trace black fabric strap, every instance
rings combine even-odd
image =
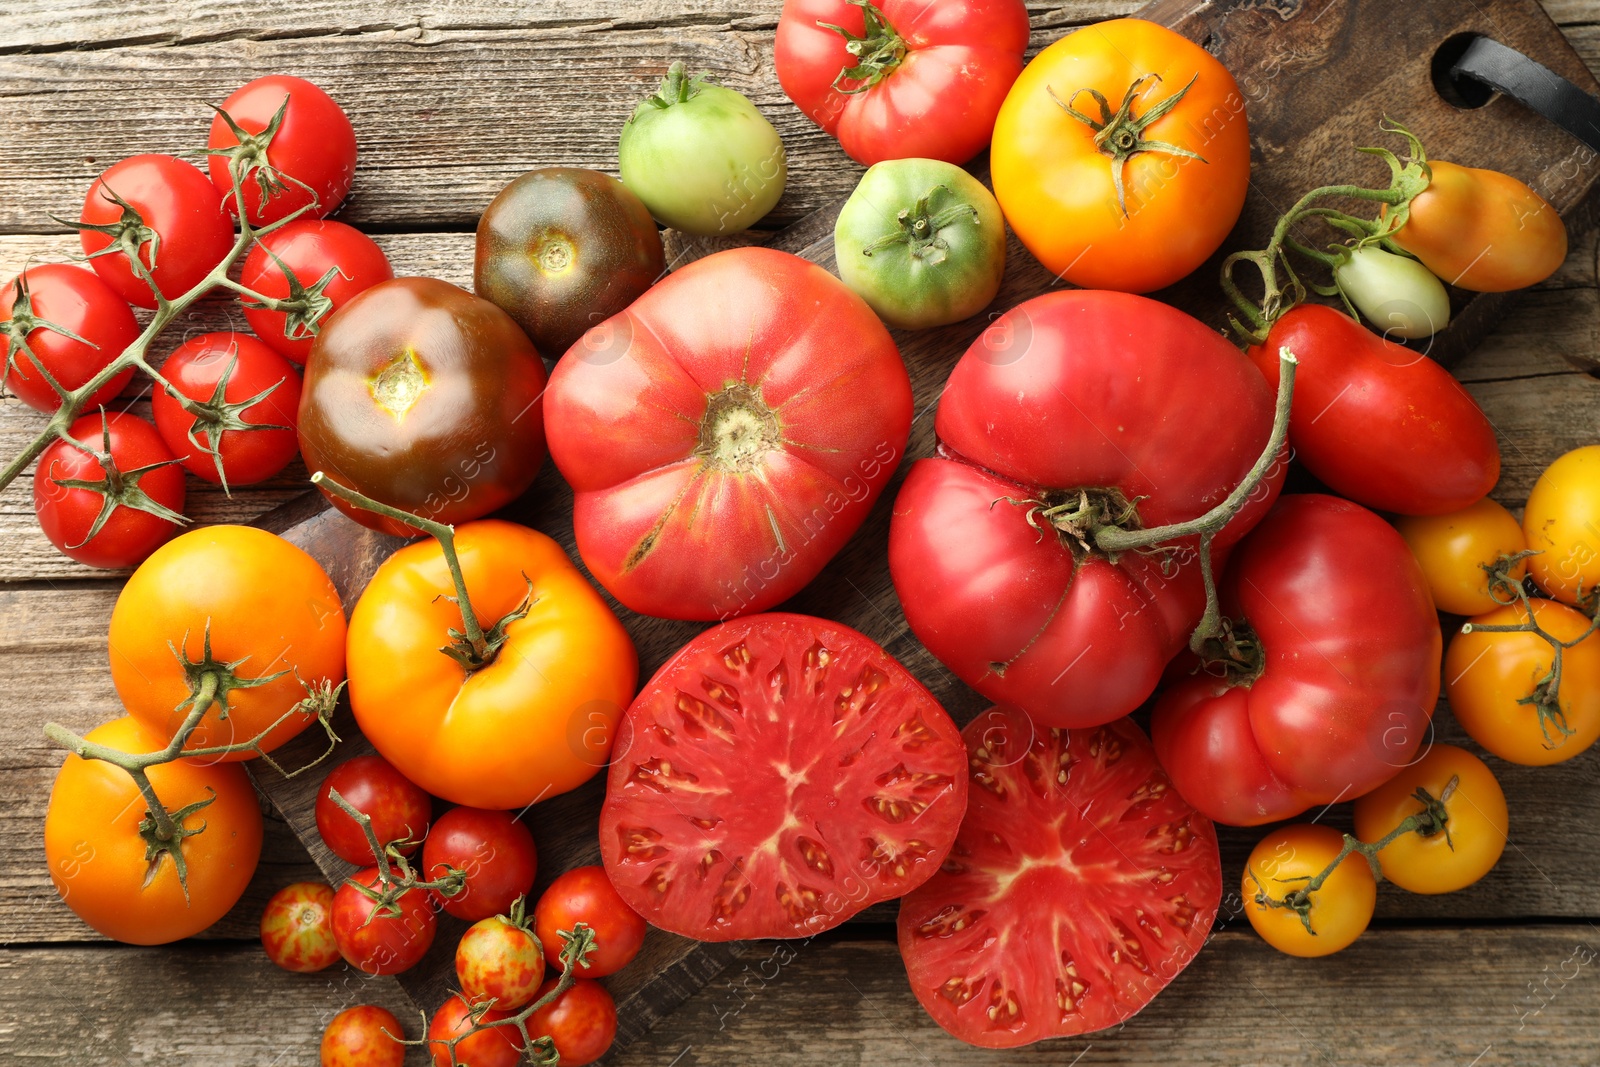
[[[1596,152],[1600,152],[1600,101],[1553,71],[1518,51],[1486,37],[1479,37],[1472,42],[1451,70],[1452,79],[1471,78],[1511,97],[1563,128]]]

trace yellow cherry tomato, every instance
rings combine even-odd
[[[1469,617],[1496,609],[1501,604],[1490,596],[1484,565],[1493,565],[1500,557],[1513,555],[1526,549],[1522,528],[1512,513],[1487,496],[1462,510],[1441,515],[1401,516],[1395,523],[1421,567],[1438,610]],[[1526,572],[1525,561],[1515,564],[1509,575],[1519,581]]]
[[[1540,476],[1529,495],[1522,522],[1527,546],[1541,553],[1528,559],[1528,568],[1538,585],[1553,598],[1568,604],[1578,604],[1580,593],[1586,597],[1600,582],[1600,444],[1576,448],[1555,460]]]
[[[1425,894],[1453,892],[1477,882],[1498,862],[1507,841],[1508,813],[1504,792],[1488,766],[1471,752],[1454,745],[1436,744],[1421,758],[1380,787],[1354,801],[1355,836],[1366,842],[1379,841],[1410,817],[1426,809],[1414,795],[1419,787],[1444,804],[1447,821],[1444,830],[1430,834],[1408,832],[1396,838],[1377,854],[1386,879],[1411,892]]]
[[[1241,885],[1246,914],[1254,928],[1269,944],[1287,954],[1306,958],[1330,955],[1350,945],[1368,927],[1376,904],[1376,881],[1368,861],[1358,853],[1349,855],[1310,896],[1309,931],[1299,912],[1292,907],[1271,907],[1263,899],[1286,900],[1323,871],[1343,847],[1343,833],[1323,825],[1299,824],[1277,829],[1258,842],[1247,862]]]

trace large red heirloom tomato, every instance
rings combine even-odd
[[[1311,807],[1357,798],[1386,781],[1409,762],[1426,735],[1440,687],[1441,633],[1425,578],[1403,539],[1388,523],[1358,504],[1323,495],[1286,496],[1238,549],[1220,586],[1222,609],[1232,621],[1224,656],[1161,695],[1151,723],[1157,753],[1182,796],[1215,820],[1236,825],[1255,825],[1289,818]]]
[[[798,614],[763,614],[714,626],[691,641],[657,672],[628,710],[619,732],[600,824],[600,846],[606,872],[626,904],[657,927],[704,941],[804,937],[832,928],[873,903],[900,896],[932,876],[949,851],[966,805],[966,756],[955,724],[931,694],[871,639],[843,625]]]
[[[1185,643],[1204,609],[1204,591],[1194,537],[1163,551],[1107,554],[1093,547],[1099,526],[1155,527],[1196,518],[1221,502],[1248,474],[1270,438],[1275,398],[1249,362],[1213,330],[1167,305],[1124,293],[1077,291],[1053,293],[1024,303],[997,320],[957,363],[940,402],[936,425],[940,453],[913,466],[895,503],[888,550],[891,574],[911,627],[924,644],[964,681],[992,700],[1021,708],[1044,725],[1078,727],[1102,724],[1129,713],[1152,694],[1166,664]],[[1214,541],[1222,553],[1265,513],[1283,480],[1281,463]]]
[[[597,580],[627,607],[644,614],[681,619],[717,619],[764,610],[785,600],[809,582],[858,528],[904,453],[912,412],[910,383],[894,343],[869,306],[824,269],[787,253],[756,247],[721,252],[684,267],[579,340],[554,369],[544,400],[551,455],[575,492],[574,522],[578,551]]]

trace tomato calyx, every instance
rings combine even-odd
[[[9,380],[15,368],[18,354],[25,354],[35,369],[63,400],[71,393],[60,384],[30,346],[27,339],[35,329],[44,329],[95,349],[100,347],[60,325],[37,316],[33,310],[31,293],[24,269],[14,280],[14,298],[9,319],[0,323],[0,331],[8,338],[1,381]]]
[[[276,169],[269,160],[268,148],[282,125],[290,99],[286,93],[283,102],[261,133],[252,134],[243,129],[224,108],[212,106],[238,141],[234,146],[200,149],[198,155],[227,157],[230,176],[233,180],[233,195],[241,217],[245,216],[242,200],[244,179],[254,176],[258,189],[258,211],[265,211],[271,199],[289,190],[291,183],[308,194],[313,208],[318,204],[317,194],[310,186]]]
[[[283,335],[288,341],[310,340],[320,333],[321,321],[333,308],[332,299],[326,295],[325,290],[335,277],[344,276],[338,264],[331,267],[316,281],[309,286],[304,285],[295,273],[269,246],[262,244],[262,248],[278,268],[286,282],[289,291],[286,297],[272,298],[257,294],[240,296],[243,309],[278,312],[284,314]]]
[[[710,74],[706,72],[690,77],[682,60],[676,60],[670,66],[654,94],[645,97],[640,106],[646,105],[659,109],[665,109],[677,104],[685,103],[694,98],[705,84],[710,83]]]
[[[727,382],[723,389],[707,398],[706,412],[701,419],[694,455],[709,466],[731,473],[745,473],[754,468],[764,454],[780,446],[782,442],[782,429],[777,415],[763,399],[759,386],[741,382]],[[649,549],[641,547],[638,551],[641,557]]]
[[[190,899],[187,885],[187,863],[182,846],[183,839],[197,835],[207,829],[204,821],[191,830],[185,824],[189,817],[204,809],[216,800],[217,796],[215,789],[207,787],[208,797],[173,811],[163,811],[164,818],[157,819],[148,809],[136,828],[146,845],[145,858],[147,865],[143,886],[147,888],[158,874],[162,857],[167,856],[172,862],[186,901]]]
[[[263,401],[284,384],[285,379],[281,379],[243,401],[231,403],[226,400],[226,391],[237,366],[238,348],[236,342],[232,347],[229,360],[208,400],[198,401],[191,399],[167,383],[163,382],[183,410],[194,417],[186,433],[187,439],[196,450],[212,456],[221,486],[226,494],[231,496],[221,450],[222,437],[227,431],[288,430],[292,427],[273,424],[246,422],[241,414]]]
[[[1198,73],[1182,88],[1168,97],[1148,107],[1142,115],[1133,115],[1133,104],[1148,83],[1161,81],[1159,74],[1149,73],[1135,79],[1129,86],[1117,110],[1113,112],[1107,98],[1096,89],[1086,87],[1074,90],[1064,102],[1048,85],[1046,89],[1053,101],[1069,115],[1093,131],[1095,147],[1111,161],[1111,172],[1119,209],[1124,217],[1128,216],[1123,174],[1127,160],[1139,153],[1150,152],[1207,162],[1201,155],[1182,146],[1145,137],[1146,128],[1162,118],[1181,102],[1198,78]],[[1101,118],[1096,120],[1073,106],[1077,97],[1086,93],[1096,102]]]
[[[1204,639],[1197,653],[1200,661],[1196,669],[1221,678],[1227,686],[1249,688],[1265,671],[1265,653],[1258,636],[1247,621],[1224,618],[1219,621],[1217,633]]]
[[[68,547],[74,549],[81,548],[96,537],[119,506],[147,513],[180,526],[188,523],[188,518],[151,497],[138,484],[146,473],[181,462],[174,457],[124,471],[119,468],[112,453],[108,415],[102,407],[102,450],[96,450],[77,440],[67,433],[62,433],[60,439],[92,459],[101,468],[102,477],[95,479],[57,478],[51,473],[46,475],[52,483],[64,489],[74,489],[96,493],[102,497],[102,504],[88,531],[79,543]]]
[[[935,212],[930,205],[936,194],[944,193],[947,198],[955,196],[946,185],[936,185],[921,196],[911,208],[900,210],[895,217],[901,229],[877,238],[861,250],[868,257],[885,248],[901,244],[907,245],[912,256],[934,266],[945,261],[949,245],[942,235],[944,229],[958,222],[970,219],[974,226],[981,226],[981,215],[974,205],[958,201],[951,206]]]
[[[121,216],[113,223],[93,223],[67,220],[51,214],[51,219],[82,232],[92,231],[104,234],[111,239],[107,245],[87,255],[88,260],[119,253],[126,255],[130,269],[148,286],[160,305],[166,303],[166,299],[154,282],[150,272],[156,268],[161,239],[159,233],[147,225],[139,211],[107,185],[101,184],[101,197],[121,208]],[[140,253],[147,243],[149,247],[149,262],[147,267]]]
[[[1112,527],[1128,532],[1142,530],[1137,508],[1146,496],[1128,498],[1120,488],[1113,486],[1064,490],[1046,490],[1031,498],[1001,497],[991,503],[991,508],[1002,502],[1024,508],[1026,521],[1043,537],[1047,527],[1059,534],[1063,544],[1079,558],[1096,554],[1098,531]],[[1161,547],[1139,548],[1153,554],[1167,551]],[[1104,553],[1114,563],[1115,555]]]
[[[904,40],[888,21],[881,10],[869,0],[846,0],[850,4],[862,8],[864,19],[864,32],[859,37],[843,27],[818,20],[817,26],[839,33],[845,40],[847,53],[853,58],[852,64],[841,69],[831,84],[834,90],[847,95],[855,95],[869,90],[894,71],[903,60],[908,50]],[[849,83],[857,83],[852,87],[847,87]]]

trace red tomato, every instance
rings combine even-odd
[[[422,868],[430,879],[442,876],[446,867],[455,867],[466,871],[465,887],[453,896],[440,899],[445,912],[470,922],[509,912],[514,900],[531,892],[537,872],[535,841],[525,825],[512,812],[456,807],[439,818],[425,840],[422,856]]]
[[[895,503],[889,546],[890,572],[912,630],[958,677],[992,700],[1021,708],[1045,725],[1080,727],[1104,723],[1131,712],[1152,693],[1168,660],[1185,645],[1204,608],[1203,584],[1193,537],[1166,554],[1085,550],[1097,525],[1154,527],[1195,518],[1222,501],[1248,473],[1270,438],[1274,398],[1247,361],[1212,329],[1166,305],[1125,293],[1057,292],[1026,302],[999,318],[957,363],[940,401],[936,425],[941,451],[914,464]],[[1282,482],[1281,464],[1214,542],[1222,554],[1265,513]],[[1083,501],[1091,506],[1084,523],[1063,512]]]
[[[786,0],[775,35],[775,66],[781,86],[799,108],[839,142],[852,159],[867,165],[890,159],[921,157],[963,164],[987,146],[1000,106],[1022,69],[1030,31],[1027,12],[1021,0],[884,0],[878,5],[847,0]]]
[[[963,1041],[984,1047],[1006,1048],[1110,1027],[1137,1013],[1188,965],[1207,939],[1221,896],[1221,873],[1215,828],[1173,790],[1146,737],[1129,719],[1085,730],[1042,729],[1014,709],[992,708],[962,731],[971,757],[970,803],[952,854],[935,876],[901,901],[898,941],[916,997],[939,1025]]]
[[[384,253],[372,239],[349,225],[334,220],[298,219],[262,237],[246,256],[241,272],[241,283],[256,294],[280,300],[294,296],[287,274],[292,274],[297,285],[307,291],[316,289],[328,304],[317,324],[308,326],[299,315],[291,322],[288,313],[244,305],[244,315],[252,330],[270,347],[294,362],[304,365],[322,323],[355,296],[374,285],[393,278],[393,269]]]
[[[7,339],[6,364],[0,372],[0,381],[33,409],[53,414],[60,406],[60,397],[48,382],[51,377],[66,390],[78,390],[118,357],[138,336],[141,330],[127,303],[90,270],[66,264],[43,264],[26,269],[0,291],[0,331]],[[131,379],[134,371],[130,367],[109,380],[86,401],[85,412],[112,402]]]
[[[250,225],[261,227],[316,201],[304,217],[320,218],[336,209],[347,195],[354,175],[357,150],[355,133],[346,114],[328,94],[314,84],[295,77],[276,75],[255,79],[233,93],[220,108],[260,148],[252,163],[270,168],[281,176],[263,193],[262,171],[254,168],[242,185],[242,195]],[[211,180],[233,216],[238,216],[227,155],[212,154],[208,162]],[[207,147],[213,150],[234,148],[242,140],[220,113],[212,121]],[[284,112],[278,129],[260,143],[256,137],[269,129],[281,108]]]
[[[614,1001],[605,988],[592,979],[579,979],[557,1000],[533,1013],[527,1024],[531,1035],[550,1035],[563,1067],[582,1067],[595,1061],[609,1049],[615,1038],[617,1019]],[[539,990],[536,999],[542,998],[554,988],[557,980],[549,979]]]
[[[467,930],[458,944],[455,956],[455,970],[463,995],[474,1000],[493,998],[497,1007],[514,1011],[531,1003],[545,973],[545,961],[539,939],[525,927],[516,925],[505,917],[497,915],[480,920]]]
[[[427,1034],[432,1061],[438,1067],[513,1067],[522,1062],[522,1035],[515,1025],[492,1027],[469,1034],[474,1025],[471,1015],[473,1008],[459,994],[449,998],[432,1017]],[[492,1006],[481,1013],[476,1021],[479,1026],[511,1017],[513,1013]],[[454,1045],[453,1053],[448,1041],[462,1034],[468,1035]],[[568,1061],[564,1056],[561,1061],[564,1066]]]
[[[204,407],[201,413],[186,411],[168,391],[155,387],[152,397],[153,417],[164,441],[186,469],[204,480],[229,485],[252,485],[280,472],[298,452],[296,425],[302,378],[292,364],[255,338],[242,333],[220,332],[192,336],[171,353],[160,369],[165,379],[189,400]]]
[[[558,971],[562,969],[561,953],[565,945],[560,931],[572,931],[578,921],[587,924],[595,933],[595,947],[581,971],[586,977],[597,978],[618,972],[638,954],[647,930],[647,924],[621,897],[601,866],[584,866],[565,872],[552,883],[539,898],[535,910],[535,929],[543,948],[546,961]]]
[[[106,169],[89,189],[80,221],[85,224],[118,229],[127,226],[128,242],[137,241],[140,258],[160,292],[171,301],[195,287],[228,255],[234,242],[233,227],[216,190],[197,168],[172,156],[148,154],[130,157]],[[126,251],[108,251],[117,237],[93,228],[80,230],[81,247],[98,276],[123,299],[139,307],[155,308],[158,303],[148,284],[133,271]]]
[[[354,874],[342,884],[335,895],[333,910],[334,930],[340,953],[349,964],[366,973],[384,975],[403,972],[419,962],[432,944],[437,923],[431,897],[427,891],[413,888],[406,891],[393,903],[394,911],[380,909],[376,901],[359,887],[371,889],[380,885],[377,867],[368,867]]]
[[[97,453],[93,456],[59,439],[41,453],[33,480],[34,504],[41,528],[52,544],[72,559],[94,567],[121,568],[135,566],[178,531],[185,499],[183,473],[153,425],[136,416],[119,413],[83,415],[67,431],[74,440]],[[109,455],[113,473],[103,464]]]
[[[1230,664],[1186,679],[1164,692],[1155,707],[1151,730],[1157,753],[1182,795],[1211,818],[1231,825],[1256,825],[1286,819],[1311,807],[1359,797],[1405,767],[1427,734],[1439,692],[1442,638],[1426,580],[1401,536],[1378,516],[1351,502],[1321,495],[1286,496],[1237,550],[1218,589],[1239,648]]]
[[[380,756],[364,755],[345,761],[333,769],[321,783],[315,803],[315,819],[319,834],[334,854],[353,864],[368,866],[377,862],[366,835],[358,823],[332,800],[329,791],[336,790],[345,801],[372,820],[372,828],[381,845],[403,840],[414,842],[404,852],[413,852],[427,832],[431,813],[431,797]]]
[[[265,951],[274,964],[291,972],[310,973],[325,969],[338,961],[340,955],[333,929],[332,914],[335,893],[329,885],[316,882],[299,882],[280,889],[269,900],[260,920],[260,934]]]
[[[406,1049],[399,1041],[405,1034],[396,1017],[386,1009],[373,1005],[360,1005],[342,1011],[331,1020],[324,1032],[320,1048],[320,1067],[403,1067]]]
[[[656,673],[627,711],[619,730],[599,829],[605,871],[624,901],[653,925],[704,941],[810,936],[837,925],[872,903],[898,897],[930,877],[950,849],[965,802],[964,756],[955,726],[933,696],[875,642],[846,626],[802,615],[766,614],[713,626],[688,643]]]
[[[1249,355],[1275,389],[1281,348],[1286,347],[1299,359],[1290,425],[1290,442],[1297,460],[1333,491],[1374,509],[1408,515],[1432,515],[1461,510],[1486,495],[1499,479],[1500,457],[1495,432],[1475,400],[1448,371],[1423,354],[1375,334],[1341,312],[1322,305],[1301,305],[1278,319],[1264,343],[1251,349]]]

